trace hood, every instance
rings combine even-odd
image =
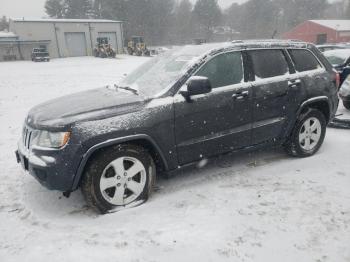
[[[140,110],[143,104],[143,100],[141,96],[136,95],[128,91],[117,91],[117,90],[105,87],[77,93],[51,100],[37,106],[31,109],[25,122],[30,126],[37,129],[51,129],[64,128],[76,122],[101,119]]]

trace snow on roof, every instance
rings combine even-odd
[[[326,27],[331,28],[338,31],[350,31],[350,20],[310,20],[311,22],[316,23],[318,24]]]
[[[32,19],[20,18],[18,19],[11,19],[12,21],[17,22],[43,22],[62,23],[121,23],[121,21],[110,20],[102,19]]]
[[[350,49],[336,49],[338,50],[332,50],[326,51],[323,53],[327,56],[328,55],[337,55],[341,57],[348,58],[350,57]]]
[[[14,32],[1,31],[0,32],[0,37],[3,38],[11,38],[16,37],[18,36],[13,33]]]

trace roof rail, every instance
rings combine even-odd
[[[249,39],[245,40],[234,40],[230,43],[237,43],[254,42],[303,42],[303,41],[296,39]]]

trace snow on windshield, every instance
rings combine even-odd
[[[219,46],[221,47],[226,46],[221,43],[219,44],[210,44],[199,46],[192,46],[174,47],[172,50],[152,59],[134,71],[118,84],[121,86],[128,86],[138,90],[142,94],[149,96],[155,95],[173,84],[182,76],[186,69],[198,60],[202,54]]]

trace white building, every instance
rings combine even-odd
[[[12,32],[0,31],[0,61],[17,60],[31,60],[31,53],[34,47],[48,47],[51,41],[45,40],[19,40],[18,36]]]
[[[110,43],[117,53],[123,53],[123,45],[124,43],[122,22],[110,20],[84,19],[15,19],[10,20],[9,27],[10,31],[17,35],[20,41],[42,41],[48,43],[47,48],[52,58],[78,56],[89,56],[93,55],[93,48],[95,47],[98,37],[107,37]],[[25,59],[29,56],[24,55]]]

